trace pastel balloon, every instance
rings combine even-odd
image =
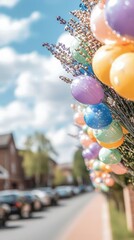
[[[113,63],[110,72],[110,76],[111,84],[116,92],[121,96],[129,100],[134,101],[134,53],[126,53],[117,58]]]
[[[94,78],[90,76],[81,75],[76,77],[75,77],[71,84],[71,92],[74,98],[79,102],[85,104],[96,104],[101,103],[104,97],[104,92],[99,82]]]
[[[134,51],[134,45],[130,44],[125,44],[127,45],[105,45],[100,48],[96,52],[92,60],[92,64],[93,70],[98,79],[103,83],[109,86],[111,86],[112,85],[110,79],[110,71],[112,64],[116,58],[125,53]]]
[[[108,187],[112,187],[114,185],[115,181],[111,178],[106,178],[104,182],[105,182],[105,183]]]
[[[90,144],[89,149],[93,154],[93,156],[95,159],[98,155],[101,148],[101,147],[97,142],[93,142],[95,143]]]
[[[95,160],[93,164],[93,170],[98,171],[100,171],[101,166],[101,162],[99,160]]]
[[[129,132],[125,127],[121,126],[122,128],[123,133],[124,135],[129,133]]]
[[[121,156],[120,152],[116,149],[112,149],[102,148],[101,149],[99,153],[99,157],[100,161],[101,161],[106,164],[111,164],[109,165],[113,164],[116,164],[120,162],[121,160]]]
[[[115,31],[122,36],[133,40],[134,38],[134,25],[133,27],[134,19],[134,1],[132,0],[123,0],[125,1],[119,0],[110,0],[106,2],[105,12],[106,16],[106,19],[110,27]]]
[[[107,187],[105,184],[101,184],[101,186],[100,186],[102,191],[107,192],[109,191],[108,185]]]
[[[92,140],[87,136],[89,135],[84,134],[80,136],[80,142],[81,144],[84,148],[88,148],[89,146],[92,142]]]
[[[114,174],[122,175],[127,173],[127,170],[125,166],[124,167],[122,163],[118,163],[118,164],[111,165],[111,168],[112,172],[116,173]]]
[[[82,112],[76,112],[74,116],[74,123],[81,126],[85,125],[84,116]]]
[[[93,105],[89,105],[86,109],[84,116],[84,119],[87,125],[91,128],[96,129],[100,129],[105,127],[112,123],[112,117],[111,113],[109,109],[105,104],[101,103],[99,104]]]
[[[89,62],[91,62],[86,59],[89,59],[90,61],[91,58],[88,53],[85,49],[86,48],[86,44],[84,44],[84,47],[83,47],[81,42],[79,40],[75,39],[74,40],[74,41],[71,46],[70,48],[70,52],[71,52],[73,58],[79,63],[81,63],[85,65],[89,65]]]
[[[105,16],[104,5],[105,4],[102,4],[98,3],[94,8],[91,13],[90,22],[92,32],[96,39],[103,43],[108,44],[122,44],[126,41],[125,40],[115,34],[115,32],[110,28],[106,22]]]
[[[110,149],[115,149],[122,145],[124,141],[124,137],[121,138],[121,139],[116,142],[111,143],[107,143],[99,141],[97,141],[101,147],[107,148]]]
[[[113,120],[111,124],[104,128],[103,129],[93,130],[93,135],[94,133],[95,138],[101,142],[108,143],[108,144],[116,142],[120,140],[120,138],[121,140],[123,136],[123,132],[122,129],[120,125],[117,121]]]
[[[90,139],[94,142],[96,142],[96,139],[93,134],[93,129],[92,129],[88,127],[87,132],[88,135]]]
[[[84,159],[85,158],[89,160],[93,158],[94,154],[89,150],[91,149],[86,149],[82,151],[82,155]]]

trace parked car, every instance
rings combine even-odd
[[[22,192],[22,197],[23,195],[26,199],[28,203],[29,202],[30,203],[32,207],[32,211],[40,211],[41,210],[43,206],[40,199],[38,199],[40,198],[36,196],[29,191],[26,191]]]
[[[56,191],[60,199],[61,198],[69,198],[73,196],[74,195],[72,189],[72,187],[70,186],[58,186],[57,188],[56,186]]]
[[[43,207],[46,207],[50,205],[51,203],[51,199],[48,193],[45,192],[38,189],[33,189],[35,190],[31,190],[31,193],[35,196],[39,198],[41,202]]]
[[[5,204],[0,204],[0,227],[4,227],[6,223],[6,222],[8,219],[10,213],[10,209],[9,205]]]
[[[57,205],[58,203],[59,197],[55,189],[53,189],[50,187],[42,187],[38,189],[48,194],[50,198],[51,202],[50,200],[50,205]]]
[[[10,207],[10,211],[9,215],[13,215],[15,214],[19,215],[20,218],[27,218],[31,217],[32,209],[31,205],[23,195],[22,197],[22,193],[20,191],[12,190],[4,190],[6,191],[1,191],[0,194],[0,204],[6,204]]]

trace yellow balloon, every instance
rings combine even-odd
[[[112,143],[105,143],[100,141],[96,141],[98,142],[100,146],[110,149],[115,149],[122,145],[124,141],[124,137],[122,137],[119,141]]]
[[[130,52],[132,53],[126,53],[118,57],[113,63],[111,68],[110,75],[111,84],[116,92],[121,96],[127,99],[128,100],[134,101],[134,52]]]
[[[92,63],[93,70],[98,79],[103,83],[109,86],[111,86],[110,77],[110,71],[112,64],[116,58],[125,53],[134,51],[134,45],[132,44],[127,44],[123,45],[105,45],[98,49],[93,58]]]

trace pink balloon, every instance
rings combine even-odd
[[[105,181],[104,181],[107,186],[112,187],[114,184],[115,183],[113,179],[111,178],[106,178]]]
[[[113,173],[114,172],[115,174],[122,175],[124,174],[127,173],[127,169],[124,167],[122,163],[117,163],[119,164],[114,164],[110,166]]]

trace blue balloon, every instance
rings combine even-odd
[[[108,107],[104,104],[102,103],[98,103],[100,104],[93,105],[89,105],[86,109],[84,116],[84,119],[87,125],[91,128],[96,129],[100,129],[105,127],[109,125],[110,123],[111,125],[112,120],[112,116],[110,111]]]
[[[87,69],[88,70],[86,70],[82,68],[81,67],[80,72],[84,75],[85,74],[91,76],[91,75],[94,76],[95,74],[94,73],[91,65],[89,65],[87,66],[86,64]]]

